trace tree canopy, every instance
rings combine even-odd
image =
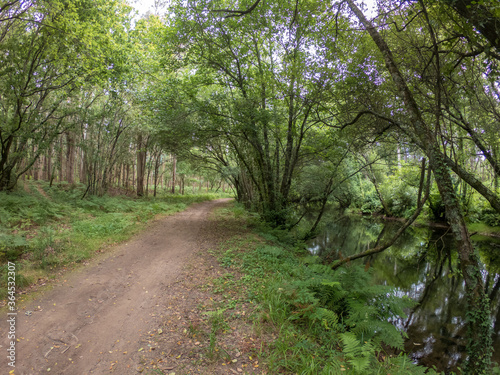
[[[369,16],[358,1],[221,1],[201,0],[173,1],[162,16],[149,14],[138,20],[125,0],[12,0],[0,7],[0,191],[13,191],[19,179],[38,178],[41,170],[46,179],[86,184],[88,194],[105,194],[113,185],[135,190],[136,195],[148,194],[149,186],[169,183],[174,192],[180,177],[182,192],[188,173],[230,184],[238,200],[272,226],[287,229],[299,227],[305,217],[313,217],[302,237],[314,235],[328,206],[406,218],[409,226],[419,215],[447,221],[458,243],[462,272],[466,280],[469,303],[476,319],[471,319],[469,372],[478,373],[489,366],[491,351],[487,306],[477,258],[465,224],[481,216],[500,222],[499,176],[500,108],[500,7],[497,1],[440,0],[378,1],[375,13]]]

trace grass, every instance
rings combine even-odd
[[[16,263],[16,284],[18,288],[34,284],[41,280],[53,278],[57,270],[75,264],[81,263],[90,258],[107,246],[125,241],[134,234],[143,229],[146,223],[160,215],[169,215],[186,209],[190,204],[221,197],[215,194],[183,195],[162,195],[156,198],[132,198],[124,196],[109,196],[99,197],[91,196],[81,199],[86,187],[82,185],[70,187],[66,184],[51,186],[47,183],[39,181],[25,185],[25,189],[9,193],[0,192],[0,300],[6,297],[6,284],[7,280],[6,265],[8,261]]]

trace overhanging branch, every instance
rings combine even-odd
[[[212,10],[212,12],[222,13],[226,13],[226,16],[223,18],[236,17],[240,17],[250,13],[255,9],[260,2],[260,0],[257,0],[251,7],[246,10],[241,11],[241,10],[220,9],[216,10]]]
[[[332,265],[332,269],[336,269],[345,264],[353,260],[379,253],[385,250],[394,244],[396,241],[404,232],[416,219],[420,214],[429,195],[431,178],[430,177],[430,170],[428,171],[427,176],[427,180],[425,188],[425,194],[422,200],[420,195],[421,195],[425,178],[425,166],[426,162],[425,159],[422,159],[422,166],[420,182],[419,193],[417,204],[417,209],[415,212],[404,224],[390,240],[384,244],[357,254],[343,258],[338,261]]]

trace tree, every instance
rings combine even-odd
[[[85,156],[85,165],[87,181],[80,181],[87,184],[87,192],[93,195],[102,195],[106,193],[111,185],[114,171],[121,161],[126,160],[131,151],[131,145],[130,140],[133,136],[134,114],[126,95],[119,96],[115,95],[107,89],[100,93],[94,93],[93,105],[85,111],[80,119],[80,128],[79,145]]]
[[[325,65],[325,60],[336,54],[338,41],[324,37],[334,33],[332,17],[326,13],[327,5],[318,3],[298,3],[293,6],[284,2],[261,4],[242,18],[224,17],[223,13],[205,11],[211,4],[200,1],[177,7],[177,23],[171,34],[180,50],[168,54],[183,57],[186,65],[193,73],[189,79],[197,90],[191,89],[191,106],[198,109],[198,136],[208,141],[211,156],[224,169],[230,171],[239,199],[256,208],[268,222],[275,226],[285,225],[290,214],[292,200],[294,182],[311,152],[305,147],[308,137],[322,131],[323,116],[327,115],[322,105],[329,100],[330,91],[338,73],[334,64]],[[224,151],[224,147],[230,148],[229,152]]]
[[[441,85],[437,82],[435,96],[438,105],[434,116],[425,116],[417,101],[413,91],[409,87],[386,40],[382,35],[364,15],[353,0],[347,0],[349,7],[366,29],[382,56],[395,88],[403,100],[405,113],[409,118],[410,124],[397,123],[401,130],[411,137],[414,143],[418,145],[427,156],[442,199],[446,210],[446,216],[458,245],[461,268],[466,284],[467,296],[469,307],[469,343],[468,348],[469,358],[467,366],[468,373],[482,373],[488,370],[491,356],[491,328],[488,310],[489,303],[484,291],[484,287],[477,255],[474,250],[461,210],[458,197],[455,192],[450,172],[447,168],[446,159],[438,142],[439,129],[441,110],[439,102],[443,99],[440,95]],[[431,39],[433,48],[437,46],[435,30],[429,21],[429,16],[425,3],[420,1],[420,10],[422,14]],[[438,79],[441,71],[441,61],[439,53],[432,55],[431,63]],[[437,123],[434,130],[428,122],[433,119]]]
[[[442,0],[442,2],[448,5],[473,25],[488,41],[496,50],[496,58],[500,58],[500,8],[498,4],[495,0],[483,0],[479,1],[469,0]]]
[[[21,174],[25,173],[65,129],[69,119],[76,111],[73,98],[92,84],[102,80],[113,79],[113,75],[124,68],[126,42],[122,43],[124,39],[126,15],[130,9],[118,1],[78,2],[67,0],[48,1],[40,0],[36,2],[12,2],[0,9],[0,17],[7,20],[1,27],[0,48],[3,52],[0,57],[0,124],[0,190],[12,190]],[[31,146],[35,147],[33,153],[28,152]]]

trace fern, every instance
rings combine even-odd
[[[340,361],[334,360],[330,360],[324,367],[321,373],[321,374],[326,375],[335,375],[340,374],[342,370],[341,363]]]
[[[309,318],[313,321],[319,321],[324,329],[328,330],[339,331],[343,330],[342,324],[339,324],[339,316],[334,312],[328,309],[322,308],[316,308]]]
[[[365,343],[361,343],[354,333],[347,332],[340,335],[343,345],[343,352],[348,362],[352,367],[355,373],[365,373],[370,366],[372,361],[375,357],[375,348],[371,341],[366,341]]]
[[[434,369],[421,366],[415,365],[409,357],[405,353],[395,357],[389,357],[383,362],[379,364],[380,369],[379,373],[384,370],[388,373],[392,375],[436,375],[438,374]]]

